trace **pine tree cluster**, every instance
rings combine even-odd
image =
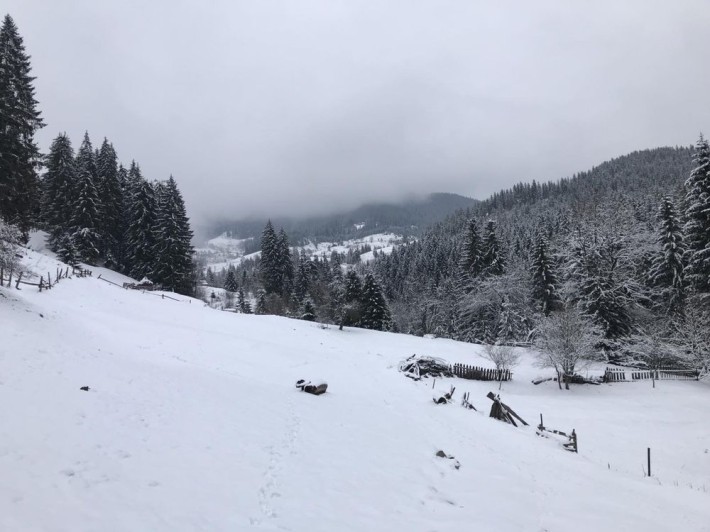
[[[60,134],[53,142],[49,154],[42,158],[34,141],[34,134],[43,125],[35,98],[29,58],[14,21],[7,14],[0,29],[0,218],[7,224],[18,227],[26,241],[31,228],[44,228],[49,232],[49,246],[67,263],[103,264],[140,279],[146,277],[166,289],[189,294],[193,288],[192,234],[181,194],[172,175],[167,181],[150,183],[143,178],[137,164],[133,163],[129,171],[119,164],[112,144],[105,138],[99,150],[94,150],[87,132],[76,155],[67,134]],[[46,166],[46,172],[40,180],[39,169]]]
[[[67,134],[61,134],[53,141],[46,163],[46,172],[42,181],[42,221],[50,236],[49,245],[66,262],[102,263],[138,279],[147,278],[166,289],[182,293],[191,293],[193,280],[192,247],[191,243],[192,235],[182,196],[173,177],[163,182],[149,182],[142,176],[139,165],[133,161],[128,171],[119,163],[113,145],[105,138],[99,150],[94,151],[87,132],[75,157],[71,142]]]

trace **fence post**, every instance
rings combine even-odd
[[[648,473],[649,478],[651,475],[651,451],[650,447],[648,448],[647,449],[647,455]]]
[[[4,275],[4,270],[1,266],[0,269],[0,287],[3,286],[4,286],[4,279],[3,281]]]
[[[12,277],[13,271],[11,268],[9,272],[8,285],[7,283],[8,288],[11,288],[12,281]]]
[[[39,292],[42,292],[43,284],[43,276],[40,277],[39,286]]]
[[[17,279],[15,287],[17,291],[18,289],[19,291],[19,285],[21,281],[23,274],[23,272],[20,272]]]

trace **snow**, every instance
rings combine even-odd
[[[580,454],[565,453],[557,440],[537,437],[533,427],[515,428],[488,417],[487,391],[498,392],[496,383],[447,379],[412,381],[397,371],[398,363],[414,353],[488,367],[481,347],[446,340],[334,327],[276,317],[219,312],[183,295],[180,302],[123,289],[101,280],[124,277],[96,267],[92,277],[64,279],[50,291],[0,289],[0,321],[3,325],[0,371],[0,530],[47,531],[232,531],[236,530],[369,531],[493,530],[498,531],[710,531],[710,386],[705,382],[635,382],[557,390],[557,383],[530,384],[540,372],[529,351],[521,350],[521,365],[514,369],[514,381],[502,384],[501,398],[533,426],[543,412],[546,426],[579,434]],[[328,392],[320,397],[299,392],[294,383],[315,376],[328,380]],[[56,259],[28,250],[24,263],[43,272]],[[457,386],[452,405],[434,405],[431,395],[453,385]],[[462,392],[468,391],[477,412],[459,407]],[[653,476],[645,478],[646,448],[652,448]],[[455,461],[434,456],[441,449]]]
[[[350,250],[356,252],[366,245],[379,252],[390,254],[395,246],[402,243],[403,236],[391,233],[379,233],[360,238],[346,240],[339,243],[329,242],[310,243],[303,246],[291,246],[292,253],[303,252],[310,258],[316,257],[329,259],[333,251],[340,253],[346,253]],[[247,259],[256,259],[261,255],[260,251],[244,255],[244,243],[249,239],[233,239],[225,233],[209,241],[207,247],[196,250],[199,257],[205,260],[206,266],[217,272],[227,268],[231,265],[238,266]],[[360,254],[361,261],[368,262],[374,260],[374,255],[371,251]]]

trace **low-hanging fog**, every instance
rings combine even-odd
[[[437,191],[454,192],[480,198],[520,180],[560,178],[636,149],[693,143],[700,131],[710,125],[708,53],[710,46],[710,4],[704,1],[536,2],[303,0],[296,2],[256,1],[94,1],[8,0],[2,8],[14,17],[31,58],[40,108],[47,125],[37,137],[44,152],[58,132],[68,131],[77,148],[86,129],[95,145],[108,136],[123,162],[138,161],[147,179],[163,179],[175,175],[196,224],[227,217],[321,214],[375,200],[389,200]]]

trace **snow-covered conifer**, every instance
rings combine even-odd
[[[378,330],[385,330],[389,329],[391,322],[390,312],[381,289],[379,285],[372,274],[367,274],[364,281],[361,295],[362,315],[360,323],[363,328]]]
[[[34,141],[34,135],[37,130],[44,126],[37,105],[31,72],[30,58],[25,51],[23,40],[12,18],[6,14],[0,29],[0,218],[4,218],[9,224],[15,224],[25,237],[30,229],[35,224],[40,200],[40,184],[37,172],[40,165],[40,153]]]
[[[663,250],[653,260],[649,274],[649,280],[652,285],[662,287],[664,304],[671,313],[681,311],[685,297],[684,274],[684,237],[681,224],[671,197],[666,195],[662,201],[658,216],[660,224],[659,235],[657,241]]]
[[[686,270],[686,279],[697,292],[710,295],[710,146],[705,138],[701,135],[697,142],[694,160],[695,166],[685,184],[686,192],[686,222],[684,228],[687,249]]]
[[[557,276],[554,270],[554,263],[553,259],[550,255],[547,239],[543,233],[539,233],[533,250],[532,267],[533,298],[536,300],[545,316],[549,315],[550,312],[556,309],[560,302],[558,294],[558,281]]]
[[[492,275],[498,275],[502,274],[505,268],[505,260],[496,233],[496,226],[495,221],[489,220],[486,226],[486,230],[483,245],[483,250],[482,259],[483,267],[486,273]]]
[[[155,226],[153,230],[153,256],[151,261],[152,275],[152,280],[167,289],[184,294],[190,294],[193,271],[192,257],[193,249],[191,244],[192,234],[183,199],[174,178],[172,176],[160,187]]]
[[[72,218],[73,218],[78,186],[76,168],[73,151],[69,137],[64,133],[54,139],[46,160],[46,172],[43,179],[42,214],[44,223],[49,235],[49,245],[51,250],[58,251],[59,243],[63,236],[69,232]]]

